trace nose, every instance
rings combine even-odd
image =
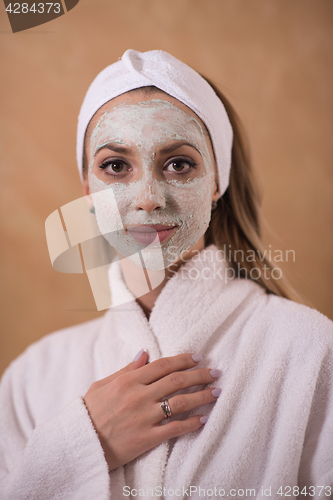
[[[143,210],[149,213],[153,212],[156,209],[164,209],[166,205],[165,197],[163,195],[160,189],[156,180],[152,180],[152,181],[148,183],[144,183],[142,188],[137,194],[135,202],[136,208],[138,210]]]

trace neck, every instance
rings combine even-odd
[[[178,270],[181,267],[195,255],[201,251],[204,247],[204,240],[202,236],[198,243],[182,254],[182,255],[177,261],[163,271],[156,271],[156,273],[164,273],[164,277],[160,284],[156,287],[147,292],[147,283],[150,283],[148,276],[147,270],[143,268],[144,276],[142,272],[142,268],[137,266],[130,259],[125,259],[122,255],[118,253],[123,275],[127,286],[136,298],[136,301],[141,307],[148,320],[157,299],[167,282]]]

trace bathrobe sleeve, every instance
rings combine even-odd
[[[322,359],[317,359],[318,370],[315,382],[315,388],[312,399],[304,440],[303,451],[299,471],[299,483],[302,487],[306,486],[310,496],[317,498],[320,492],[319,485],[324,487],[320,496],[333,497],[333,343],[331,334],[331,346],[327,345],[323,350]]]
[[[25,366],[22,360],[16,361],[5,372],[0,387],[0,499],[5,500],[43,500],[47,499],[80,500],[95,498],[102,500],[109,500],[109,474],[102,448],[81,396],[75,398],[53,417],[36,425],[34,413],[26,385],[29,373],[24,373]]]

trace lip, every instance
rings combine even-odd
[[[161,244],[163,242],[167,239],[173,234],[177,228],[177,226],[165,225],[157,224],[159,225],[145,225],[127,226],[126,231],[129,234],[139,243],[146,245],[151,244],[155,240],[157,235]]]

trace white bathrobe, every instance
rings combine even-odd
[[[273,295],[267,295],[254,281],[233,279],[225,283],[226,263],[218,261],[217,248],[212,245],[200,253],[200,259],[192,259],[167,283],[158,298],[148,321],[123,281],[118,263],[111,266],[112,295],[119,301],[131,301],[108,310],[102,318],[51,334],[32,345],[9,366],[2,379],[0,398],[0,499],[13,500],[103,500],[135,497],[184,498],[220,498],[224,495],[235,498],[278,498],[293,497],[292,487],[297,486],[304,492],[298,498],[330,498],[333,476],[333,323],[317,311]],[[204,359],[198,367],[219,368],[223,373],[214,385],[223,389],[216,403],[203,406],[187,414],[208,414],[209,421],[199,430],[161,444],[123,467],[109,473],[102,449],[82,399],[92,383],[113,373],[129,363],[141,348],[146,348],[151,360],[186,352],[202,353]]]

